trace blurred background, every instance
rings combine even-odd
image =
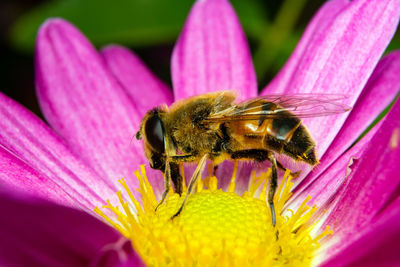
[[[35,94],[34,81],[33,54],[35,37],[39,25],[47,18],[56,16],[65,18],[73,23],[99,48],[110,43],[118,43],[129,47],[137,53],[157,75],[170,85],[170,58],[175,41],[182,27],[186,17],[194,1],[188,0],[116,0],[112,1],[96,0],[0,0],[0,7],[0,83],[0,91],[15,99],[41,117]],[[325,1],[321,0],[308,1],[304,0],[231,0],[245,30],[251,49],[260,87],[268,83],[279,70],[290,55],[311,17]],[[400,34],[398,30],[386,52],[400,48]]]

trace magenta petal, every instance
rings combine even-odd
[[[119,241],[123,237],[112,228],[101,221],[84,212],[38,200],[30,198],[6,195],[4,191],[0,193],[0,207],[1,211],[0,228],[0,266],[86,266],[100,254],[107,247]],[[141,263],[140,259],[137,257],[136,263]]]
[[[47,125],[26,109],[11,99],[4,95],[0,94],[0,141],[0,146],[4,147],[9,153],[4,154],[3,163],[7,165],[9,161],[10,166],[3,166],[0,170],[2,174],[13,169],[18,172],[13,174],[18,179],[23,179],[22,174],[32,173],[32,179],[49,179],[63,189],[70,198],[79,202],[81,206],[90,210],[97,205],[103,205],[103,199],[114,195],[113,185],[83,163]],[[19,184],[19,188],[23,187],[24,182],[13,181]],[[39,184],[31,185],[26,181],[26,186],[39,186]],[[53,186],[48,189],[52,190]]]
[[[161,104],[171,104],[173,100],[172,92],[170,88],[155,76],[137,56],[128,49],[121,46],[111,45],[101,51],[103,57],[108,67],[127,92],[138,111],[140,115],[143,115],[150,109]]]
[[[261,94],[283,94],[289,89],[288,85],[296,74],[299,64],[306,53],[309,46],[316,42],[316,36],[323,34],[328,30],[334,20],[346,7],[350,2],[347,0],[332,0],[326,2],[318,11],[314,16],[308,25],[295,49],[282,69],[268,85],[264,89]]]
[[[195,95],[214,91],[225,90],[233,90],[239,93],[239,99],[244,99],[257,96],[257,84],[256,77],[250,53],[246,39],[236,14],[229,2],[225,0],[204,0],[202,1],[196,1],[187,19],[186,23],[175,47],[172,57],[172,77],[175,100]]]
[[[397,101],[377,132],[370,142],[353,171],[348,178],[348,184],[337,194],[337,204],[330,214],[325,224],[332,226],[336,232],[335,237],[340,239],[351,233],[367,226],[370,222],[390,200],[400,185],[400,152],[399,148],[400,142],[400,101]]]
[[[396,201],[375,219],[365,228],[361,232],[356,231],[352,233],[344,239],[337,243],[335,247],[329,247],[324,255],[325,259],[322,266],[326,267],[331,266],[385,266],[389,267],[396,266],[400,263],[399,245],[400,241],[400,229],[399,225],[400,217],[400,197]]]
[[[78,194],[78,198],[71,205],[71,200],[65,190],[59,186],[50,179],[32,168],[24,162],[13,155],[0,146],[0,186],[16,192],[20,192],[22,194],[28,194],[32,196],[50,200],[50,201],[61,204],[74,206],[85,205],[85,197],[76,192]]]
[[[84,36],[72,24],[60,19],[52,19],[43,24],[38,33],[36,51],[36,82],[38,95],[43,112],[48,121],[58,134],[62,136],[77,155],[104,177],[116,182],[120,178],[133,176],[132,172],[145,160],[143,153],[136,153],[142,150],[141,143],[131,141],[139,127],[140,117],[126,93],[106,67],[102,58]],[[137,179],[127,179],[136,187]]]
[[[328,5],[334,6],[333,13],[327,18],[331,20],[320,24],[322,28],[313,24],[311,32],[307,32],[306,43],[301,43],[300,48],[301,54],[295,53],[295,67],[292,59],[287,73],[279,75],[277,79],[285,79],[282,86],[275,86],[277,82],[273,83],[273,87],[264,89],[263,93],[336,93],[348,95],[347,104],[353,105],[367,81],[379,59],[396,30],[400,14],[400,2],[396,0],[370,0],[348,1],[340,0],[336,1],[329,1]],[[347,115],[345,114],[320,118],[305,119],[304,122],[310,130],[318,144],[317,148],[321,157],[341,127]],[[320,16],[317,21],[321,20]]]
[[[337,135],[327,151],[321,159],[321,164],[302,181],[300,187],[304,187],[310,182],[320,175],[328,166],[351,145],[374,120],[391,102],[399,91],[400,85],[400,51],[396,51],[391,53],[383,58],[378,64],[363,91],[345,122],[342,128]]]
[[[130,239],[121,238],[118,242],[114,243],[103,248],[96,258],[91,262],[90,267],[95,267],[99,266],[106,267],[142,267],[146,266],[137,253],[133,248]]]

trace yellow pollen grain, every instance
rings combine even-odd
[[[139,181],[138,192],[142,195],[141,204],[134,196],[124,179],[119,180],[128,197],[129,201],[124,200],[122,192],[116,192],[120,203],[113,206],[108,200],[105,208],[113,212],[114,216],[107,216],[97,207],[93,210],[102,217],[111,225],[132,241],[133,246],[148,266],[302,266],[309,266],[321,239],[333,232],[328,228],[314,238],[310,234],[317,224],[310,219],[318,208],[307,206],[308,197],[296,211],[282,210],[291,194],[290,190],[292,186],[290,172],[287,171],[278,189],[274,200],[277,214],[277,222],[276,227],[272,227],[269,209],[266,201],[268,189],[268,181],[271,174],[271,169],[258,176],[253,172],[249,189],[241,197],[235,193],[237,164],[235,162],[235,171],[227,191],[218,189],[218,179],[211,174],[203,180],[199,179],[195,192],[190,196],[180,215],[172,220],[171,218],[179,208],[184,198],[186,193],[181,196],[170,192],[165,202],[155,211],[157,200],[145,172],[144,165],[135,174]],[[180,173],[184,175],[182,168]]]
[[[392,133],[390,140],[390,145],[391,149],[396,149],[398,147],[400,138],[400,130],[399,128],[395,128]]]

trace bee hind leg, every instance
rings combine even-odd
[[[268,203],[270,207],[272,221],[272,225],[275,226],[276,224],[276,216],[274,204],[274,197],[277,186],[278,175],[277,171],[278,165],[275,157],[273,153],[267,150],[253,149],[248,150],[242,150],[231,153],[231,159],[253,159],[260,162],[267,160],[271,161],[272,174],[270,180],[270,185],[268,195]],[[279,165],[283,168],[281,164]]]
[[[274,196],[277,188],[277,184],[278,176],[277,169],[279,165],[286,170],[282,165],[277,163],[275,156],[271,151],[266,150],[254,149],[248,150],[242,150],[231,153],[231,159],[252,159],[257,161],[262,162],[268,159],[271,163],[272,174],[270,180],[270,185],[268,195],[268,202],[270,209],[271,213],[272,225],[275,226],[276,224],[276,216],[274,202]]]
[[[272,224],[274,227],[276,224],[276,216],[274,204],[274,197],[277,187],[278,174],[277,173],[277,162],[275,157],[273,153],[272,152],[268,154],[268,159],[271,163],[272,173],[270,180],[270,185],[268,195],[268,201],[270,208],[271,212]]]

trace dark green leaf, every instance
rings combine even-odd
[[[42,5],[22,16],[15,24],[11,32],[10,38],[13,45],[20,50],[32,52],[38,27],[49,17],[62,17],[74,23],[95,45],[100,46],[109,43],[118,43],[130,46],[141,46],[172,42],[177,38],[193,2],[186,0],[120,0],[110,1],[88,0],[59,0]],[[266,20],[265,14],[263,14],[259,1],[255,0],[247,1],[237,0],[232,2],[241,19],[251,35],[255,37],[261,32]]]

